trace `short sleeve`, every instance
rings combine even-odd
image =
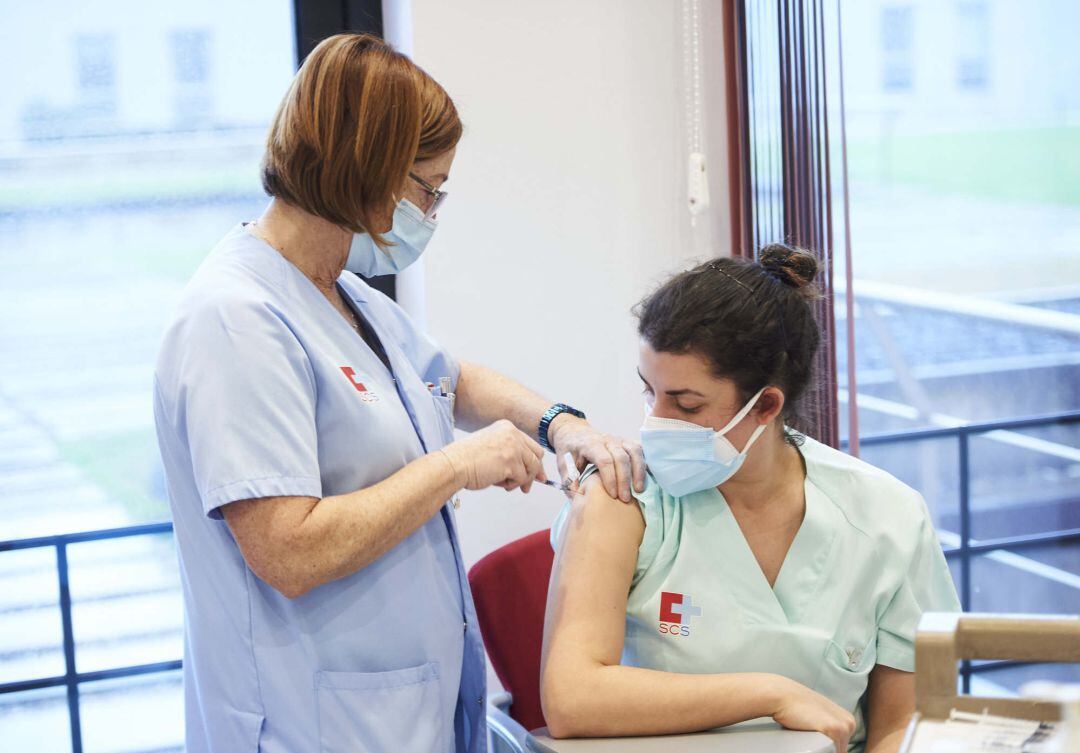
[[[923,519],[919,528],[918,541],[899,587],[878,622],[877,645],[877,663],[905,671],[914,671],[914,642],[917,625],[924,612],[960,612],[961,608],[949,569],[924,503],[920,500],[923,512]]]
[[[663,540],[664,525],[663,494],[651,475],[647,475],[645,489],[641,492],[632,492],[641,510],[645,523],[645,528],[641,544],[639,546],[632,585],[636,584],[642,575],[655,560]],[[551,542],[553,549],[557,551],[561,543],[563,532],[570,515],[572,502],[568,500],[561,510],[551,528]],[[595,465],[589,465],[581,474],[580,484],[599,471]]]
[[[238,500],[274,496],[323,496],[318,461],[315,381],[306,352],[292,330],[269,306],[261,303],[229,302],[193,313],[181,343],[182,354],[169,360],[179,372],[167,380],[175,385],[175,416],[188,443],[195,482],[206,514],[219,519],[221,505]]]

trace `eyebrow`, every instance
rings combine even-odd
[[[672,397],[676,397],[684,395],[690,395],[705,398],[706,396],[698,391],[684,388],[679,390],[669,390],[665,391],[665,394]],[[637,373],[640,379],[651,389],[651,387],[638,368]]]

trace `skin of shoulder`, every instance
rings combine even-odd
[[[589,477],[571,501],[571,510],[563,536],[568,538],[571,530],[578,530],[577,537],[584,535],[595,535],[602,532],[605,536],[627,534],[629,539],[637,539],[633,542],[635,553],[640,544],[645,526],[644,519],[636,500],[627,504],[607,494],[598,474]],[[585,532],[586,526],[592,530]]]

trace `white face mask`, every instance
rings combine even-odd
[[[353,235],[345,269],[366,277],[395,274],[401,272],[419,258],[430,240],[438,222],[433,218],[425,220],[423,211],[404,198],[399,201],[394,210],[391,231],[382,235],[395,245],[383,249],[379,248],[368,233],[357,233]]]
[[[762,388],[723,428],[718,431],[685,421],[647,416],[641,430],[642,444],[647,466],[661,488],[673,496],[681,496],[721,485],[735,475],[743,463],[750,448],[768,426],[762,424],[753,433],[741,451],[737,450],[725,436],[749,413],[766,389]]]

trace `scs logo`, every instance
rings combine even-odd
[[[379,396],[374,392],[368,389],[364,383],[362,377],[356,374],[355,370],[349,366],[340,366],[340,369],[359,394],[361,401],[368,403],[379,402]]]
[[[702,614],[701,608],[693,605],[690,595],[670,592],[662,592],[659,614],[659,633],[676,637],[688,637],[691,633],[690,623],[692,618]]]

